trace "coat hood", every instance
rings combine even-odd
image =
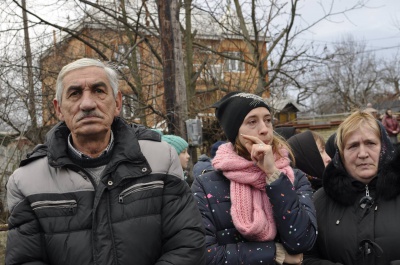
[[[376,195],[377,199],[389,200],[400,194],[400,157],[399,148],[396,152],[383,126],[378,122],[381,134],[381,147],[377,177],[368,185],[376,189]],[[358,197],[359,192],[364,191],[366,186],[349,175],[345,169],[336,146],[336,150],[335,155],[332,160],[326,168],[323,177],[323,186],[326,193],[333,200],[343,205],[352,205]]]

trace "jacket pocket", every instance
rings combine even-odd
[[[145,197],[141,196],[136,199],[142,199],[149,196],[154,197],[156,194],[153,193],[161,193],[158,195],[161,195],[164,187],[164,182],[162,181],[151,181],[151,182],[135,184],[125,189],[119,194],[118,201],[120,203],[127,203],[131,201],[132,201],[133,194],[134,195],[146,191],[146,196]]]
[[[76,214],[77,206],[77,201],[75,200],[45,200],[41,201],[38,201],[31,203],[31,207],[39,218],[48,217],[69,216],[74,215]]]

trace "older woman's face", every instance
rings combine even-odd
[[[380,150],[381,150],[381,142],[379,138],[372,130],[372,129],[366,126],[361,126],[360,128],[352,133],[348,136],[344,146],[343,152],[344,164],[345,168],[350,175],[357,180],[363,183],[368,184],[376,175],[378,170]]]

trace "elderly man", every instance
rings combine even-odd
[[[182,168],[175,150],[169,145],[160,141],[160,135],[141,126],[131,126],[118,117],[122,106],[122,97],[118,87],[118,78],[116,72],[99,61],[85,58],[66,65],[61,71],[57,79],[56,98],[53,103],[60,122],[48,133],[45,144],[38,146],[9,179],[7,186],[7,198],[10,211],[8,240],[6,254],[6,264],[71,264],[75,265],[88,264],[204,264],[204,234],[201,217],[188,186],[182,179]]]

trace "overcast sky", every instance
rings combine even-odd
[[[376,51],[377,56],[393,56],[400,48],[400,0],[369,0],[366,7],[346,13],[346,16],[342,15],[336,16],[332,18],[333,22],[323,21],[316,26],[309,35],[303,37],[313,41],[318,44],[332,44],[339,41],[344,37],[349,34],[353,35],[358,40],[365,41],[368,49]],[[325,3],[331,2],[327,0],[306,0],[299,5],[301,5],[300,13],[303,19],[311,19],[322,14],[321,9],[316,2],[321,1]],[[336,11],[344,8],[348,8],[358,0],[335,0],[334,6]]]

